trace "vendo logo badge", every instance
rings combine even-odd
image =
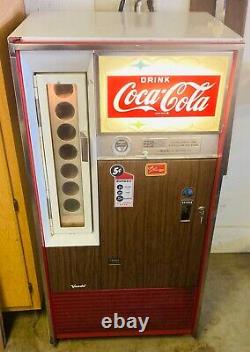
[[[165,176],[167,173],[167,163],[147,163],[145,166],[145,175],[148,176]]]
[[[218,93],[220,81],[220,76],[214,75],[181,76],[177,75],[165,76],[157,76],[108,76],[108,112],[109,118],[127,118],[150,117],[177,117],[200,116],[214,116],[215,114]]]

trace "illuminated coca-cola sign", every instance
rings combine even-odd
[[[155,75],[151,76],[108,76],[108,114],[109,118],[127,118],[150,117],[177,117],[200,116],[214,116],[215,114],[220,81],[220,76],[216,75],[196,75],[198,76],[182,75]]]

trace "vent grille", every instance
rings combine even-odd
[[[94,336],[113,335],[137,335],[139,331],[132,329],[112,329],[114,328],[104,329],[101,325],[102,318],[107,316],[112,317],[115,312],[120,316],[127,318],[131,316],[138,317],[150,317],[148,325],[144,335],[150,334],[154,331],[164,331],[168,334],[191,333],[192,317],[194,307],[195,289],[166,288],[168,289],[142,289],[110,290],[63,293],[53,294],[51,298],[54,326],[57,338],[80,336]]]

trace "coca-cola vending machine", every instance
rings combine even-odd
[[[243,44],[242,38],[208,14],[196,13],[174,15],[163,13],[109,13],[41,12],[28,17],[9,37],[9,43],[27,171],[30,183],[36,223],[52,342],[58,339],[101,336],[184,334],[194,334],[196,330],[221,181],[226,171],[232,124],[235,92],[240,56]]]

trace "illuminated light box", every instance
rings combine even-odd
[[[204,131],[215,132],[220,131],[220,121],[223,113],[224,97],[225,98],[231,57],[226,53],[222,54],[193,55],[176,54],[165,56],[99,56],[99,73],[101,133],[128,132],[138,133],[143,132],[200,132]]]

